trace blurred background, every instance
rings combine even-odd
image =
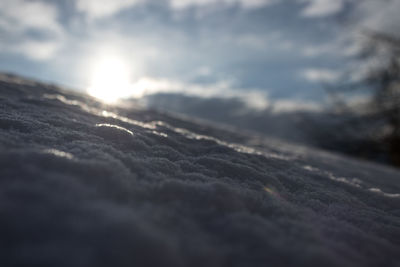
[[[0,5],[0,71],[21,75],[57,84],[92,95],[111,105],[116,105],[122,101],[163,111],[197,117],[224,125],[230,125],[292,142],[313,146],[400,167],[400,15],[400,0],[133,0],[1,0]]]

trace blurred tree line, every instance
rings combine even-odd
[[[357,65],[349,76],[353,76],[341,85],[332,87],[328,90],[333,100],[334,111],[331,115],[332,121],[339,121],[332,127],[317,131],[314,135],[319,146],[324,148],[338,151],[355,156],[400,166],[400,39],[387,34],[376,32],[367,32],[363,48],[357,58]],[[363,96],[363,101],[355,101],[349,100],[356,95]],[[354,78],[356,74],[358,78]]]
[[[371,49],[367,50],[366,56],[369,57],[377,55],[379,58],[383,56],[382,61],[383,64],[371,70],[364,81],[374,89],[373,96],[371,99],[370,104],[371,108],[377,116],[386,122],[385,130],[380,141],[389,148],[390,158],[393,164],[400,165],[400,39],[380,33],[375,33],[370,35]],[[379,50],[383,50],[381,54]]]

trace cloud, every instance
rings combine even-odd
[[[253,9],[267,6],[279,2],[279,0],[170,0],[170,4],[171,8],[178,10],[184,9],[190,7],[196,7],[217,6],[225,6],[238,5],[245,9]]]
[[[307,4],[301,12],[302,16],[307,17],[324,17],[328,16],[333,15],[339,12],[343,9],[345,2],[345,0],[301,0],[298,2],[302,2]]]
[[[334,54],[350,58],[360,53],[367,42],[368,38],[365,33],[369,31],[374,31],[381,32],[396,36],[399,36],[400,24],[400,19],[396,12],[400,7],[400,1],[396,0],[389,0],[382,2],[371,0],[360,1],[352,0],[347,0],[346,2],[350,3],[346,18],[346,24],[336,24],[337,30],[335,38],[324,45],[320,46],[311,45],[304,49],[304,54],[308,56],[317,56],[323,54]],[[335,1],[331,1],[332,3],[336,3]],[[363,66],[359,66],[359,68],[363,68]]]
[[[278,113],[283,112],[287,112],[306,111],[316,112],[322,110],[321,104],[320,104],[316,102],[295,100],[286,99],[284,100],[279,100],[273,101],[273,112],[278,112]]]
[[[236,0],[237,3],[238,1],[243,8],[252,9],[268,6],[279,2],[282,0]],[[234,0],[232,1],[235,2]]]
[[[31,59],[40,61],[47,60],[53,57],[53,55],[57,52],[61,45],[59,42],[55,41],[42,41],[28,40],[24,42],[8,48],[10,52],[21,54]]]
[[[141,77],[136,82],[131,85],[131,97],[142,97],[153,94],[166,93],[178,93],[190,96],[195,96],[203,98],[221,97],[224,98],[239,98],[251,108],[261,110],[266,108],[269,104],[268,98],[266,94],[260,90],[250,89],[242,90],[234,87],[231,81],[227,80],[209,84],[201,84],[180,82],[168,79],[160,79],[149,77]]]
[[[356,2],[356,9],[353,15],[357,28],[361,28],[363,30],[368,30],[381,31],[399,36],[400,24],[400,18],[397,11],[400,9],[400,1],[396,0],[390,0],[382,2],[370,0]]]
[[[58,18],[59,14],[58,10],[54,5],[47,2],[35,1],[27,1],[21,0],[9,1],[0,1],[0,28],[7,37],[0,47],[1,51],[24,55],[30,59],[37,60],[46,60],[51,58],[57,51],[61,44],[61,40],[64,36],[64,31],[63,26],[59,23]],[[28,34],[29,30],[35,32],[35,34]],[[38,36],[43,35],[40,39]]]
[[[305,69],[307,70],[301,71],[301,76],[305,79],[311,82],[333,82],[338,81],[341,76],[339,72],[334,70],[328,69]]]
[[[54,34],[58,34],[62,32],[62,27],[58,21],[58,10],[54,5],[47,2],[20,0],[5,0],[0,2],[0,27],[7,32],[24,32],[31,29],[36,30],[43,31]]]
[[[349,0],[331,1],[320,1],[303,0],[301,5],[296,1],[287,1],[283,4],[257,11],[257,15],[239,11],[265,7],[283,2],[260,0],[247,1],[241,0],[204,0],[158,1],[124,0],[110,1],[76,0],[72,11],[59,1],[36,1],[10,0],[0,2],[1,52],[20,55],[29,60],[55,62],[40,67],[59,71],[60,82],[65,82],[65,72],[59,69],[67,61],[75,66],[84,65],[89,54],[104,43],[124,43],[124,53],[134,69],[139,65],[137,76],[167,77],[170,82],[178,80],[189,81],[199,66],[207,66],[209,70],[198,73],[197,81],[216,84],[220,80],[225,80],[234,77],[240,82],[240,89],[267,90],[272,87],[282,95],[296,95],[292,89],[297,81],[289,78],[285,73],[294,73],[300,69],[322,61],[326,62],[343,63],[343,58],[355,55],[360,46],[336,39],[353,39],[356,35],[346,29],[335,32],[335,26],[319,20],[318,16],[338,13]],[[398,9],[398,1],[387,1],[385,5],[369,0],[356,5],[353,0],[356,11],[350,8],[345,10],[357,21],[357,29],[362,27],[389,28],[394,32],[394,25],[398,25],[394,11]],[[222,11],[214,14],[205,20],[192,21],[195,8]],[[304,95],[310,93],[309,84],[299,82],[298,87],[304,89]],[[83,68],[71,68],[77,76],[87,74]],[[175,13],[189,14],[178,22],[173,19]],[[116,16],[119,12],[129,11],[131,16]],[[82,17],[92,20],[105,19],[86,24]],[[308,73],[308,80],[316,80],[316,74]],[[305,19],[297,16],[300,11],[311,18]],[[332,80],[333,76],[324,74],[322,80]],[[74,85],[85,85],[81,80],[74,81]],[[33,67],[29,74],[36,74]],[[174,12],[178,10],[187,10],[184,12]]]
[[[336,54],[339,52],[338,49],[338,45],[336,44],[328,43],[330,44],[314,45],[308,45],[304,46],[302,50],[302,54],[307,57],[317,57],[323,55]]]
[[[144,1],[141,0],[115,0],[111,1],[105,0],[75,0],[77,10],[84,13],[91,19],[95,19],[109,17],[123,10],[134,6]]]
[[[11,29],[1,46],[2,52],[22,55],[30,60],[41,61],[52,59],[56,62],[41,67],[59,71],[58,77],[64,84],[66,73],[60,69],[68,62],[74,76],[87,76],[88,69],[82,68],[92,51],[106,43],[111,43],[118,47],[121,39],[126,59],[134,65],[133,69],[140,66],[137,76],[167,77],[171,80],[189,80],[190,76],[200,66],[209,66],[212,71],[211,75],[203,75],[202,82],[214,83],[234,77],[241,80],[241,89],[268,90],[262,88],[277,87],[290,79],[282,79],[278,69],[286,68],[291,72],[296,64],[292,64],[297,59],[287,52],[297,51],[296,41],[291,39],[293,35],[280,32],[282,24],[286,30],[285,21],[281,23],[277,17],[272,24],[267,21],[273,17],[266,14],[272,10],[268,8],[256,11],[266,15],[252,17],[248,12],[239,12],[232,14],[230,8],[237,10],[250,10],[269,6],[283,2],[278,0],[199,0],[164,1],[121,0],[111,1],[75,0],[73,6],[65,5],[60,2],[28,1],[17,0],[23,11],[25,3],[39,3],[43,12],[36,10],[33,14],[47,23],[31,22],[22,25],[36,25],[34,34],[38,28],[53,32],[57,31],[62,32],[57,37],[51,36],[32,38],[31,32],[17,36]],[[212,10],[216,9],[224,11],[219,14],[213,14],[213,19],[186,23],[186,19],[194,19],[189,12],[181,12],[189,15],[185,20],[173,21],[173,16],[178,9],[190,9],[190,7],[199,7]],[[16,12],[7,23],[24,17]],[[72,83],[79,86],[85,85],[84,77]],[[117,14],[124,11],[130,12],[131,16],[117,16]],[[60,6],[58,11],[55,2]],[[232,20],[230,16],[238,16]],[[289,88],[293,86],[289,85],[283,87]],[[87,24],[85,18],[91,22]],[[139,14],[138,18],[133,14]],[[165,16],[160,14],[170,14]]]

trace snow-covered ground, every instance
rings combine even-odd
[[[201,123],[135,107],[118,107],[103,104],[90,97],[14,76],[0,75],[0,266],[326,266],[400,266],[400,171],[379,165],[359,161],[329,153]]]
[[[377,162],[397,166],[397,153],[390,147],[390,143],[386,141],[384,137],[390,127],[384,117],[380,116],[371,117],[362,112],[363,107],[353,108],[356,112],[351,112],[349,108],[340,110],[340,106],[331,102],[325,102],[325,107],[305,102],[271,100],[264,108],[255,108],[242,98],[234,97],[221,98],[215,97],[199,97],[175,93],[159,93],[147,95],[137,101],[150,108],[154,109],[202,119],[220,124],[228,125],[257,132],[263,135],[295,143],[327,150]]]

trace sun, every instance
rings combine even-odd
[[[131,93],[131,89],[130,70],[129,66],[121,57],[115,56],[109,56],[103,57],[95,61],[95,64],[93,64],[92,70],[90,78],[90,85],[87,90],[88,94],[97,98],[105,102],[110,103],[116,102],[119,99],[128,97]]]

